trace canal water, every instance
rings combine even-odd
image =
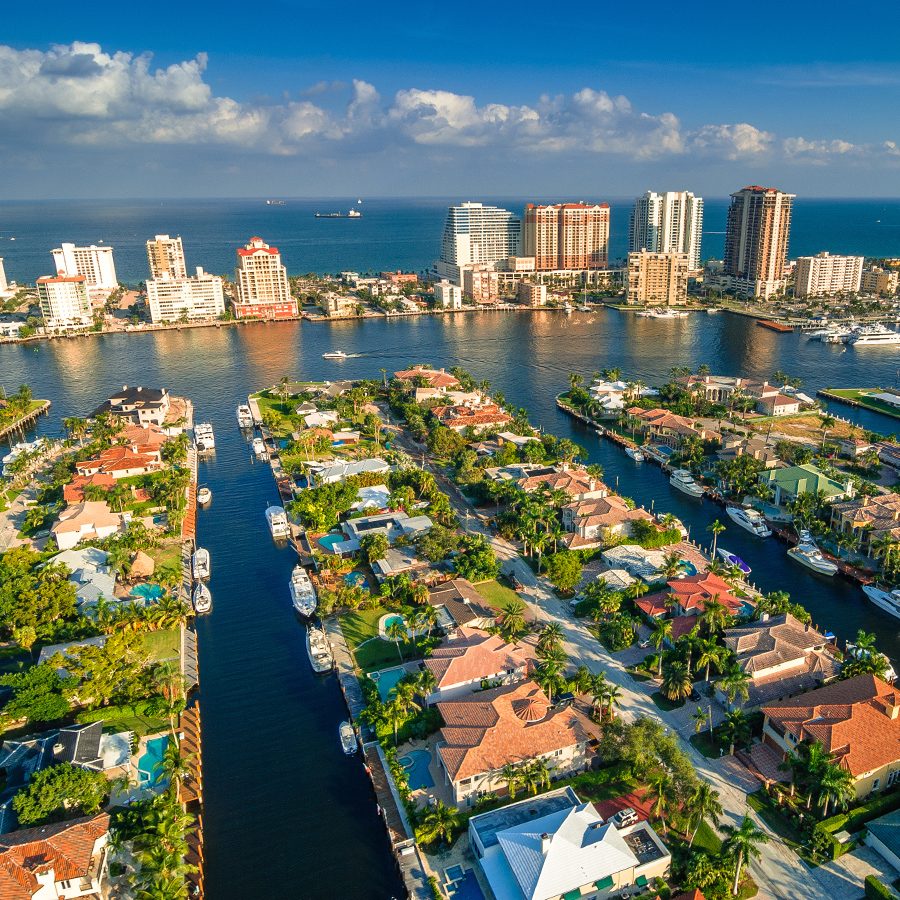
[[[207,878],[210,896],[219,900],[267,894],[303,898],[387,898],[402,892],[360,760],[345,758],[340,749],[336,727],[346,713],[335,679],[314,677],[306,659],[303,628],[293,615],[287,588],[293,556],[271,542],[262,511],[278,495],[268,466],[251,463],[248,445],[237,429],[234,409],[249,392],[286,376],[312,379],[378,377],[415,362],[464,366],[530,412],[534,423],[585,446],[589,461],[603,465],[607,481],[645,506],[676,513],[699,541],[708,542],[707,526],[717,517],[729,526],[718,542],[750,563],[754,579],[763,591],[785,590],[812,611],[816,623],[847,639],[860,628],[876,632],[881,649],[900,662],[900,623],[868,604],[862,592],[844,579],[820,577],[787,559],[783,543],[756,539],[726,519],[720,507],[675,492],[656,465],[639,465],[556,408],[553,397],[568,386],[568,375],[619,366],[625,377],[658,383],[673,365],[709,365],[713,371],[767,377],[780,368],[803,380],[807,393],[826,386],[895,385],[900,356],[895,348],[844,349],[762,329],[738,316],[697,314],[671,322],[640,319],[611,309],[590,313],[477,313],[454,316],[314,324],[289,323],[90,337],[0,348],[0,384],[9,392],[26,381],[38,396],[53,400],[51,415],[40,420],[37,433],[59,433],[61,417],[87,414],[108,392],[125,383],[163,386],[194,399],[196,420],[213,423],[217,440],[215,458],[201,465],[200,479],[214,491],[212,506],[198,514],[199,541],[211,550],[213,611],[199,622],[204,757]],[[833,411],[887,434],[900,429],[895,419],[836,406]],[[322,360],[322,353],[335,348],[357,355],[340,362]]]

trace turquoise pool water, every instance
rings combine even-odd
[[[376,682],[381,700],[386,702],[392,689],[406,673],[405,669],[401,667],[396,667],[391,669],[383,670],[377,673],[372,673],[378,677],[373,679]]]
[[[167,745],[169,740],[168,736],[162,736],[148,740],[146,749],[139,759],[138,764],[139,775],[141,784],[155,786],[163,784],[163,770],[162,765]]]
[[[343,579],[346,584],[352,587],[367,587],[367,580],[365,575],[360,572],[352,572],[345,575]]]
[[[383,623],[385,631],[386,631],[388,627],[395,623],[398,623],[405,626],[405,622],[402,616],[394,614],[395,615],[390,615],[385,618]]]
[[[410,789],[415,790],[434,786],[434,782],[429,769],[430,753],[426,750],[414,750],[399,759],[400,763],[406,771]]]
[[[130,592],[131,596],[151,601],[158,601],[166,592],[162,586],[154,584],[145,583],[134,586]]]
[[[318,544],[328,551],[333,552],[334,545],[341,543],[345,540],[344,536],[340,534],[327,534],[318,539]]]
[[[687,560],[681,560],[680,565],[688,577],[693,576],[697,574],[697,570],[694,564]]]

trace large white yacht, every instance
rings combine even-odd
[[[202,583],[198,583],[194,589],[193,594],[193,603],[194,609],[197,614],[203,614],[207,613],[211,610],[212,602],[211,594],[207,586]]]
[[[339,735],[343,751],[346,755],[352,755],[356,753],[358,748],[358,744],[356,734],[350,721],[346,720],[339,725]]]
[[[769,537],[772,533],[766,522],[765,518],[756,510],[752,509],[747,509],[737,506],[730,506],[726,508],[726,514],[737,524],[755,536],[763,538]]]
[[[801,542],[787,551],[788,556],[810,569],[822,575],[831,576],[837,573],[839,567],[834,563],[824,557],[816,544],[811,540],[804,540],[801,532]]]
[[[846,339],[846,343],[858,347],[862,346],[893,345],[900,344],[900,332],[889,329],[880,324],[860,326]]]
[[[251,429],[254,423],[252,411],[249,405],[242,404],[237,407],[236,413],[239,426],[242,429]]]
[[[211,451],[215,449],[215,440],[212,425],[209,423],[197,423],[194,428],[194,437],[197,450],[201,452]]]
[[[875,605],[897,618],[900,618],[900,587],[889,591],[879,588],[873,585],[865,585],[861,588],[865,594]]]
[[[252,451],[256,457],[261,458],[266,457],[266,447],[264,441],[260,438],[256,437],[251,443],[251,447]]]
[[[334,663],[331,647],[323,630],[310,625],[307,630],[307,651],[313,670],[318,673],[325,673],[332,670]]]
[[[205,548],[197,547],[192,556],[192,568],[193,578],[198,581],[204,580],[210,578],[210,554]]]
[[[290,537],[290,528],[286,512],[282,506],[273,505],[268,507],[265,511],[266,518],[273,538],[277,540]]]
[[[300,565],[296,565],[293,569],[290,584],[290,592],[294,609],[303,616],[312,616],[316,609],[317,599],[315,588],[306,570]]]
[[[695,481],[690,471],[683,469],[676,469],[672,471],[670,478],[670,484],[684,493],[694,497],[702,497],[704,493],[704,488]]]

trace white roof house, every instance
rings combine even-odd
[[[538,818],[520,822],[497,832],[479,861],[497,900],[549,900],[561,897],[604,897],[613,892],[663,874],[669,869],[670,855],[653,830],[645,822],[620,830],[611,822],[605,822],[591,803],[577,803]]]
[[[372,458],[348,462],[339,462],[325,466],[312,473],[313,483],[318,485],[345,481],[350,476],[365,473],[381,474],[390,470],[390,465],[380,458]]]
[[[116,574],[107,566],[108,554],[104,551],[94,547],[87,547],[79,549],[70,549],[62,552],[51,558],[48,562],[55,565],[65,565],[71,573],[69,580],[75,584],[78,604],[96,604],[101,597],[111,601],[115,599],[114,593]]]
[[[357,499],[350,509],[355,510],[364,510],[368,509],[379,510],[387,508],[390,494],[389,489],[385,484],[360,488],[357,493]]]
[[[636,545],[629,545],[625,544],[611,548],[600,555],[610,569],[623,569],[630,574],[648,581],[658,580],[659,573],[664,566],[666,554],[660,550],[648,550]]]
[[[336,412],[327,410],[312,412],[305,416],[303,420],[306,427],[326,427],[338,421],[338,416]]]
[[[597,380],[590,387],[590,394],[604,412],[615,412],[624,410],[626,395],[630,404],[638,394],[628,382],[620,380],[615,381]],[[658,396],[658,391],[649,387],[644,387],[639,391],[639,396]]]

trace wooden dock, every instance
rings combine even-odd
[[[181,737],[180,748],[182,757],[186,763],[187,772],[181,784],[179,797],[185,809],[195,817],[195,824],[187,836],[188,850],[185,860],[194,870],[187,875],[191,896],[200,898],[204,897],[204,861],[202,804],[203,792],[201,722],[199,708],[196,704],[184,710],[181,716],[179,726]]]
[[[48,413],[51,406],[51,400],[41,400],[39,406],[15,422],[11,423],[0,431],[0,440],[4,440],[16,435],[22,434],[34,425],[39,417]]]
[[[369,728],[359,721],[360,714],[365,707],[365,701],[359,679],[356,673],[354,659],[345,639],[338,620],[336,616],[330,616],[322,622],[333,652],[335,667],[341,689],[347,705],[351,720],[362,732],[364,739],[369,739]]]
[[[778,321],[767,319],[756,319],[756,325],[780,333],[790,333],[794,330],[792,326],[777,322]]]

